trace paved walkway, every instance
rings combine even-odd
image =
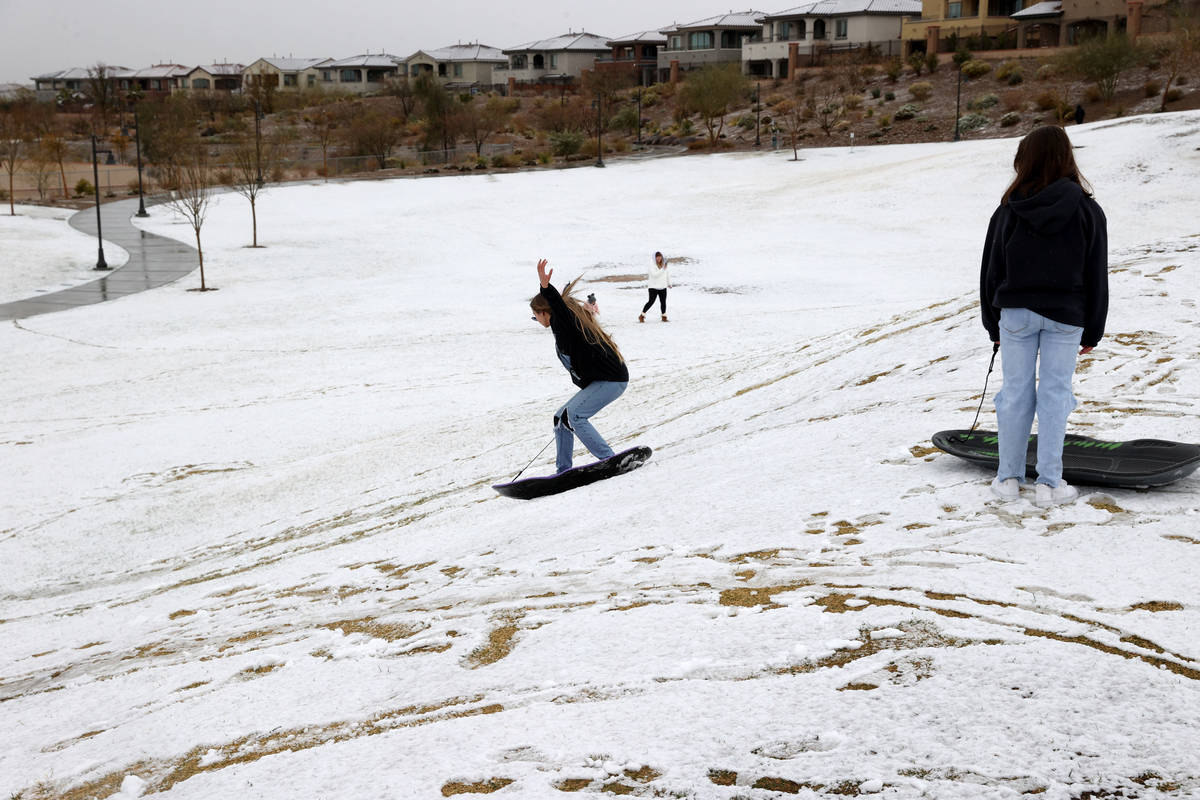
[[[20,319],[97,303],[169,284],[199,268],[196,251],[180,242],[140,230],[130,222],[138,207],[137,198],[100,205],[104,242],[118,245],[129,253],[129,260],[121,267],[108,272],[97,272],[98,280],[23,300],[0,304],[0,321]],[[68,221],[71,226],[94,237],[96,233],[96,208],[88,208],[75,213]]]

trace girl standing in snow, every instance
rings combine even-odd
[[[670,278],[667,267],[668,263],[661,252],[655,252],[654,257],[654,264],[648,269],[647,285],[649,296],[648,300],[639,316],[639,322],[644,323],[645,319],[645,314],[652,306],[657,296],[660,304],[661,318],[663,322],[669,322],[666,313],[667,290],[670,286]]]
[[[590,312],[570,295],[579,278],[565,286],[561,295],[550,283],[553,270],[547,270],[548,260],[540,259],[537,266],[541,290],[529,301],[535,320],[553,331],[557,356],[569,373],[572,381],[581,390],[554,414],[554,428],[557,451],[556,470],[562,472],[572,467],[574,440],[576,436],[592,455],[601,460],[611,457],[614,452],[591,424],[590,418],[616,399],[625,391],[629,377],[625,362],[615,343]]]
[[[1076,166],[1067,133],[1055,125],[1037,128],[1020,141],[1014,161],[1016,175],[990,220],[983,251],[981,273],[981,307],[983,326],[1001,351],[1003,384],[995,399],[998,428],[999,465],[991,490],[1002,499],[1016,499],[1025,474],[1027,444],[1035,413],[1038,420],[1036,503],[1043,506],[1072,502],[1079,493],[1062,479],[1062,453],[1067,417],[1076,404],[1071,386],[1077,355],[1091,352],[1103,336],[1108,305],[1106,218]]]

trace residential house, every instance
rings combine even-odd
[[[643,31],[607,41],[612,55],[596,58],[595,67],[598,71],[628,71],[634,83],[643,86],[650,85],[656,81],[658,52],[667,45],[666,36],[659,31]]]
[[[72,95],[82,95],[87,89],[87,84],[89,77],[89,71],[84,68],[70,68],[33,77],[36,97],[41,102],[53,101],[58,97],[59,93],[64,91]],[[125,70],[120,67],[116,69]]]
[[[1001,48],[1074,45],[1089,36],[1109,34],[1127,30],[1133,37],[1142,32],[1143,6],[1163,9],[1167,3],[1138,0],[971,0],[922,0],[921,15],[906,19],[902,29],[905,51],[946,52],[954,50],[960,41],[976,49],[987,49],[988,44]],[[1160,13],[1157,22],[1165,24],[1165,13]],[[1166,29],[1160,24],[1155,29]]]
[[[303,88],[315,88],[318,83],[319,67],[332,59],[324,58],[296,58],[292,57],[282,58],[273,56],[268,58],[260,58],[243,69],[243,86],[254,84],[264,84],[273,89],[289,91],[297,91]]]
[[[182,89],[189,91],[204,91],[235,92],[241,89],[245,65],[233,63],[221,63],[199,66],[195,67],[186,74],[182,80]]]
[[[405,60],[389,54],[361,54],[342,59],[323,61],[306,76],[306,84],[310,89],[316,86],[361,95],[378,92],[383,89],[387,81],[398,76]]]
[[[146,97],[164,96],[182,88],[185,79],[191,68],[178,64],[159,64],[136,70],[123,70],[117,67],[111,67],[107,69],[109,79],[117,90],[123,93],[137,91]]]
[[[741,63],[743,41],[755,42],[761,38],[763,26],[757,19],[763,16],[763,12],[750,10],[719,15],[685,24],[676,24],[659,31],[667,37],[667,45],[658,52],[657,65],[660,80],[678,80],[680,70],[692,70],[713,64],[728,63]]]
[[[547,84],[570,85],[579,81],[584,71],[593,69],[596,59],[612,52],[605,37],[585,32],[571,33],[502,50],[509,62],[505,65],[496,67],[492,73],[493,83],[497,85],[506,84],[511,92],[519,84]]]
[[[32,91],[30,87],[24,84],[10,83],[0,83],[0,100],[5,101],[9,101],[18,99],[25,93]]]
[[[901,25],[904,17],[921,13],[921,0],[815,0],[804,5],[759,17],[762,28],[761,41],[745,44],[742,56],[746,74],[754,76],[780,78],[794,78],[796,67],[817,63],[825,52],[870,48],[885,56],[898,55],[902,52]]]
[[[476,43],[459,44],[428,51],[420,50],[406,58],[401,68],[401,74],[413,79],[422,74],[432,75],[447,88],[458,89],[485,89],[493,86],[493,69],[508,65],[508,59],[500,49]]]

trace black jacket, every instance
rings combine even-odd
[[[554,334],[556,350],[561,360],[564,355],[569,362],[569,371],[574,384],[583,389],[594,381],[629,382],[628,369],[618,354],[610,347],[602,343],[591,344],[586,340],[582,328],[556,288],[551,285],[540,289],[540,294],[545,297],[551,308],[550,327]]]
[[[1001,308],[1026,308],[1057,322],[1083,327],[1081,346],[1095,346],[1103,336],[1108,306],[1106,217],[1098,204],[1076,183],[1063,177],[1028,199],[1014,196],[994,212],[988,228],[981,264],[981,307],[983,324],[992,341],[999,341],[999,318]]]

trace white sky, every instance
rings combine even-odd
[[[69,0],[50,4],[28,0],[0,0],[0,82],[31,83],[30,77],[74,66],[86,67],[98,62],[135,68],[158,63],[181,63],[189,66],[224,61],[248,63],[262,56],[285,55],[340,58],[366,52],[386,52],[401,56],[462,41],[476,41],[502,48],[575,30],[613,37],[728,12],[728,6],[684,0],[661,0],[652,4],[631,0],[590,3],[526,0],[510,3],[451,0],[429,3],[364,0],[345,6],[321,6],[277,0],[214,0],[194,7],[181,17],[179,6],[158,6],[130,0],[107,0],[98,3]],[[782,1],[763,10],[775,11],[795,4]]]

